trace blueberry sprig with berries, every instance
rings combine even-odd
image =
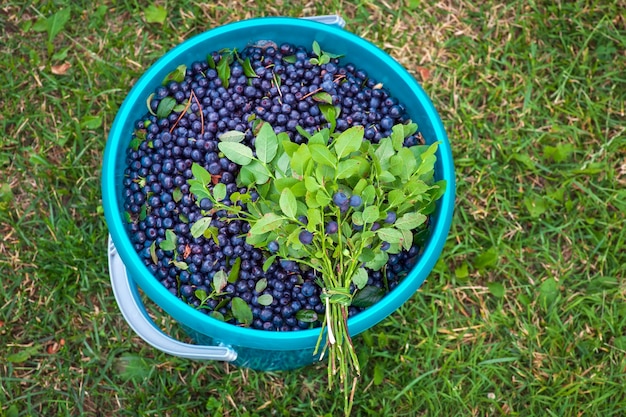
[[[364,128],[357,125],[339,133],[327,128],[309,136],[307,143],[295,144],[283,133],[277,135],[268,122],[259,126],[252,148],[242,143],[239,135],[224,135],[217,148],[230,160],[242,166],[236,180],[247,192],[235,192],[227,199],[224,184],[211,184],[211,174],[198,164],[191,166],[196,178],[189,180],[190,191],[198,201],[211,200],[211,209],[203,211],[203,217],[191,225],[192,233],[202,234],[215,215],[229,213],[220,220],[227,221],[242,220],[250,225],[245,239],[248,244],[273,253],[264,264],[265,269],[278,257],[283,262],[295,262],[315,271],[322,291],[320,298],[326,307],[316,351],[329,356],[328,378],[330,387],[337,372],[343,387],[348,415],[351,407],[350,385],[354,389],[358,377],[348,378],[353,372],[360,373],[358,359],[347,328],[348,310],[353,301],[366,287],[368,280],[367,269],[379,271],[388,263],[389,255],[412,248],[415,232],[423,227],[437,200],[445,191],[445,181],[433,182],[436,144],[403,147],[404,139],[416,132],[417,126],[412,123],[394,125],[392,135],[375,144],[364,139]],[[334,112],[326,107],[325,116],[333,126]],[[326,343],[321,346],[325,329]]]

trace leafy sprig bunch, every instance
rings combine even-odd
[[[318,272],[326,311],[316,350],[329,356],[329,386],[333,386],[334,377],[338,372],[343,386],[347,414],[351,408],[350,385],[354,389],[357,378],[349,379],[350,374],[361,372],[347,326],[348,308],[360,294],[369,293],[367,269],[380,270],[387,264],[390,254],[410,249],[414,241],[414,233],[425,225],[427,215],[433,211],[435,202],[445,191],[445,181],[433,182],[437,144],[403,147],[404,139],[416,132],[417,126],[413,123],[394,125],[392,135],[375,144],[364,139],[364,128],[356,125],[340,133],[334,131],[337,108],[321,105],[322,110],[331,127],[308,136],[308,142],[299,145],[290,141],[286,133],[276,134],[268,122],[258,125],[253,148],[243,144],[244,134],[229,132],[220,136],[219,149],[227,158],[241,166],[237,179],[238,185],[248,189],[247,193],[232,193],[227,201],[226,185],[212,183],[210,174],[198,164],[191,166],[195,179],[189,180],[190,191],[198,201],[209,197],[213,206],[192,227],[192,233],[198,236],[207,233],[211,218],[219,212],[231,214],[230,218],[244,219],[251,226],[246,238],[247,243],[273,252],[263,267],[268,268],[277,257],[284,262],[297,262]],[[325,333],[327,342],[321,346]]]

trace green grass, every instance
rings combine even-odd
[[[0,173],[0,416],[183,416],[340,415],[342,398],[325,390],[325,363],[295,371],[267,373],[235,368],[226,364],[189,361],[159,353],[135,336],[118,312],[107,277],[106,228],[101,210],[99,172],[106,136],[120,103],[144,69],[170,48],[190,36],[231,21],[263,15],[343,14],[349,30],[381,46],[410,70],[423,85],[441,114],[454,150],[458,182],[457,211],[444,254],[426,283],[400,310],[355,340],[365,369],[355,397],[354,416],[618,416],[626,414],[626,200],[626,135],[625,129],[626,75],[624,1],[510,1],[405,1],[402,6],[376,1],[310,3],[246,2],[156,1],[167,8],[166,24],[146,23],[143,12],[150,3],[127,0],[104,2],[102,6],[83,1],[8,2],[0,6]],[[71,5],[71,18],[51,39],[36,21]],[[184,339],[176,325],[155,311],[163,328]]]

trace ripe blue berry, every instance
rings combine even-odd
[[[360,196],[356,195],[352,195],[349,202],[350,206],[355,208],[359,207],[362,203],[362,199]]]
[[[327,234],[332,234],[337,233],[338,229],[338,223],[335,221],[331,221],[327,223],[325,230]]]
[[[299,237],[300,242],[304,245],[308,245],[312,243],[313,239],[313,233],[310,232],[306,230],[304,230],[300,232]]]
[[[267,247],[270,252],[273,253],[277,252],[279,249],[279,244],[275,241],[271,241],[268,245]]]
[[[389,211],[384,221],[385,223],[389,224],[393,224],[396,220],[397,216],[395,212],[393,211]]]
[[[332,199],[334,203],[338,206],[340,206],[344,204],[348,201],[348,197],[347,196],[344,192],[339,191],[334,194]]]

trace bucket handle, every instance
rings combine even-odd
[[[319,16],[310,16],[302,17],[300,18],[315,21],[329,25],[337,26],[340,28],[344,28],[346,23],[342,17],[338,15],[323,15]]]
[[[110,236],[109,237],[108,249],[109,267],[109,272],[114,295],[120,310],[122,314],[134,332],[150,345],[166,353],[180,357],[198,360],[213,360],[231,362],[237,358],[237,352],[229,347],[195,345],[181,342],[172,338],[161,331],[147,314],[135,283],[131,280]]]

